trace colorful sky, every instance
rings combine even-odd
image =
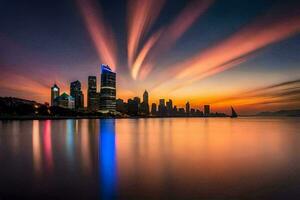
[[[141,95],[146,88],[149,92],[151,102],[157,102],[159,98],[172,99],[175,104],[183,106],[188,100],[194,108],[202,108],[203,104],[211,104],[213,111],[227,112],[232,104],[240,114],[249,114],[261,111],[300,108],[300,1],[264,0],[150,0],[30,0],[26,1],[12,0],[1,0],[0,7],[0,96],[12,96],[44,102],[50,102],[50,88],[55,81],[63,91],[69,92],[70,81],[81,80],[83,87],[83,91],[86,97],[87,77],[93,75],[100,77],[99,67],[101,63],[109,64],[117,73],[117,97],[125,99]]]

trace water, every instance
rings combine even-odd
[[[93,119],[85,120],[0,121],[0,199],[24,198],[39,199],[167,199],[220,199],[240,198],[255,199],[288,199],[299,197],[300,191],[300,118],[240,118],[236,119],[222,118],[168,118],[160,119],[117,119],[101,120]]]

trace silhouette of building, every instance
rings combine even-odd
[[[151,108],[151,113],[152,115],[156,115],[157,113],[157,105],[154,103],[152,103]]]
[[[139,105],[141,103],[141,99],[138,97],[134,97],[134,99],[133,100],[137,102]]]
[[[51,106],[54,106],[54,99],[59,96],[60,96],[60,89],[55,83],[51,88]]]
[[[119,112],[124,114],[127,113],[127,109],[126,106],[127,108],[125,101],[124,103],[123,99],[117,99],[116,102],[116,110]]]
[[[128,114],[132,116],[137,116],[138,114],[138,105],[139,105],[137,100],[139,99],[134,100],[130,99],[128,99],[128,104],[127,102],[128,110]]]
[[[143,101],[140,106],[140,113],[143,115],[149,115],[149,95],[147,91],[145,89],[145,92],[143,94]]]
[[[100,95],[101,94],[97,93],[97,80],[96,76],[89,76],[88,78],[88,82],[87,99],[88,103],[87,101],[88,110],[91,111],[97,111],[99,108],[99,101]]]
[[[174,106],[173,110],[173,114],[177,115],[178,113],[178,111],[177,106]]]
[[[190,103],[188,101],[186,104],[186,114],[190,114]]]
[[[168,99],[170,100],[166,102],[166,106],[167,112],[168,115],[172,115],[173,111],[173,104],[171,99]]]
[[[182,116],[186,113],[185,112],[184,108],[179,108],[178,110],[178,114]]]
[[[204,116],[209,116],[210,114],[210,105],[204,105]]]
[[[70,95],[74,98],[75,102],[75,107],[76,111],[78,109],[82,109],[84,106],[84,98],[83,94],[81,90],[81,85],[80,81],[76,80],[78,81],[71,82],[70,87]]]
[[[161,115],[165,115],[166,113],[165,99],[161,99],[159,100],[158,113]]]
[[[102,63],[101,68],[101,82],[100,101],[100,110],[103,112],[115,112],[116,110],[116,73],[113,72],[108,65],[103,65]]]
[[[59,96],[54,99],[54,105],[57,106],[64,108],[73,109],[75,108],[75,101],[73,97],[65,93],[63,93],[63,94]]]

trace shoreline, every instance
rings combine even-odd
[[[58,120],[77,119],[138,119],[157,118],[230,118],[230,116],[138,116],[120,117],[116,117],[96,116],[4,116],[0,116],[0,120],[2,121],[9,120]]]
[[[96,116],[4,116],[0,116],[0,121],[18,120],[22,121],[23,120],[59,120],[78,119],[138,119],[157,118],[230,118],[230,116],[138,116],[120,117],[116,117]],[[275,118],[286,117],[291,118],[295,118],[300,117],[300,116],[268,116],[250,115],[246,115],[244,116],[239,116],[238,118],[248,117],[252,117],[269,118],[267,117]]]

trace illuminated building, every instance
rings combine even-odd
[[[60,89],[55,83],[51,88],[51,106],[55,105],[54,104],[54,99],[60,95]]]
[[[108,65],[103,65],[102,63],[101,68],[101,81],[100,100],[100,111],[103,112],[115,112],[116,110],[116,73],[113,72]]]
[[[75,107],[76,111],[78,109],[82,109],[84,106],[84,99],[83,94],[81,90],[81,85],[80,81],[76,80],[78,81],[71,82],[70,87],[70,95],[74,98],[75,102]]]
[[[210,105],[204,105],[204,116],[209,116],[210,114]]]
[[[97,94],[97,80],[96,76],[89,76],[88,79],[88,84],[87,99],[88,103],[87,101],[88,110],[91,111],[97,111],[99,108],[99,100],[100,96],[98,92]]]
[[[73,109],[75,108],[75,101],[73,97],[65,93],[63,93],[63,94],[59,96],[54,99],[54,105],[57,106],[64,108]]]

